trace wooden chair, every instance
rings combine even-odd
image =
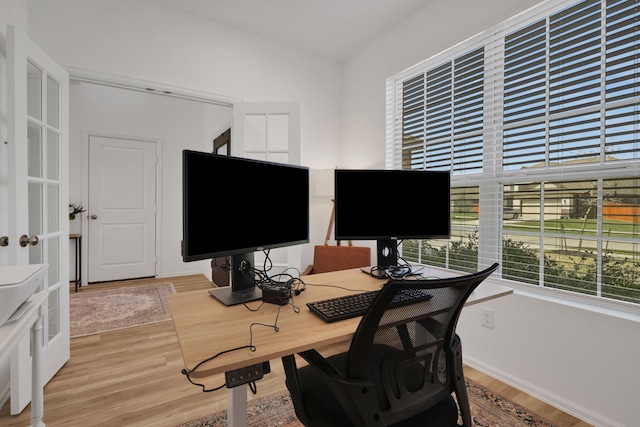
[[[303,275],[314,274],[363,267],[367,267],[371,265],[371,251],[369,247],[349,246],[344,246],[318,245],[314,247],[314,263],[306,268]]]
[[[353,246],[349,239],[348,246],[342,246],[339,240],[336,242],[336,246],[329,245],[330,238],[335,216],[335,206],[334,204],[331,214],[324,245],[318,245],[314,247],[314,262],[304,270],[303,275],[314,274],[349,269],[354,268],[367,267],[371,265],[371,251],[369,247],[365,247]]]

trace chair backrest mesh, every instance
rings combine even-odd
[[[438,402],[453,391],[452,374],[454,359],[451,350],[453,341],[456,337],[455,329],[462,308],[472,291],[497,268],[497,263],[485,270],[469,275],[446,279],[414,280],[392,280],[387,283],[362,319],[352,341],[348,357],[347,375],[352,378],[372,380],[376,384],[385,385],[376,389],[379,405],[385,415],[387,423],[394,423],[399,412],[404,417],[420,412],[426,404]],[[393,297],[404,289],[426,289],[432,297],[427,301],[394,308],[388,307]]]

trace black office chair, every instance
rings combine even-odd
[[[456,426],[460,417],[463,426],[471,426],[470,408],[464,380],[460,337],[455,333],[456,325],[463,306],[473,290],[498,267],[497,263],[483,271],[458,277],[428,280],[389,280],[362,318],[353,338],[348,352],[325,358],[315,350],[305,351],[299,355],[310,364],[298,369],[294,355],[283,357],[287,385],[299,420],[307,427],[374,426],[406,427],[411,426]],[[433,297],[426,302],[393,308],[388,306],[394,296],[403,289],[426,289]]]

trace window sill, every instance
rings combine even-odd
[[[640,305],[636,304],[597,297],[552,288],[538,287],[509,280],[504,279],[490,278],[490,281],[513,288],[515,294],[568,306],[622,319],[640,323]]]

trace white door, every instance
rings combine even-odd
[[[87,217],[88,221],[88,282],[99,282],[156,276],[156,169],[157,149],[155,141],[106,136],[89,135],[89,184]]]
[[[240,103],[234,104],[233,110],[231,155],[241,157],[298,165],[300,164],[300,104],[296,102],[258,102],[254,103]],[[269,256],[273,264],[273,273],[279,273],[290,267],[301,269],[301,249],[299,245],[286,248],[271,249]],[[264,258],[261,253],[256,253],[255,258],[256,267],[261,269]],[[274,201],[281,196],[274,194]]]
[[[69,290],[68,195],[68,74],[57,64],[28,39],[25,33],[9,25],[7,29],[8,87],[8,140],[6,144],[8,160],[8,181],[0,184],[8,187],[6,193],[9,202],[1,205],[0,211],[8,220],[8,244],[0,249],[8,251],[7,262],[11,265],[45,263],[50,266],[42,286],[50,294],[44,310],[43,379],[47,383],[69,358],[70,352],[68,294]],[[11,358],[11,414],[20,413],[30,401],[31,380],[29,339],[27,334]]]

